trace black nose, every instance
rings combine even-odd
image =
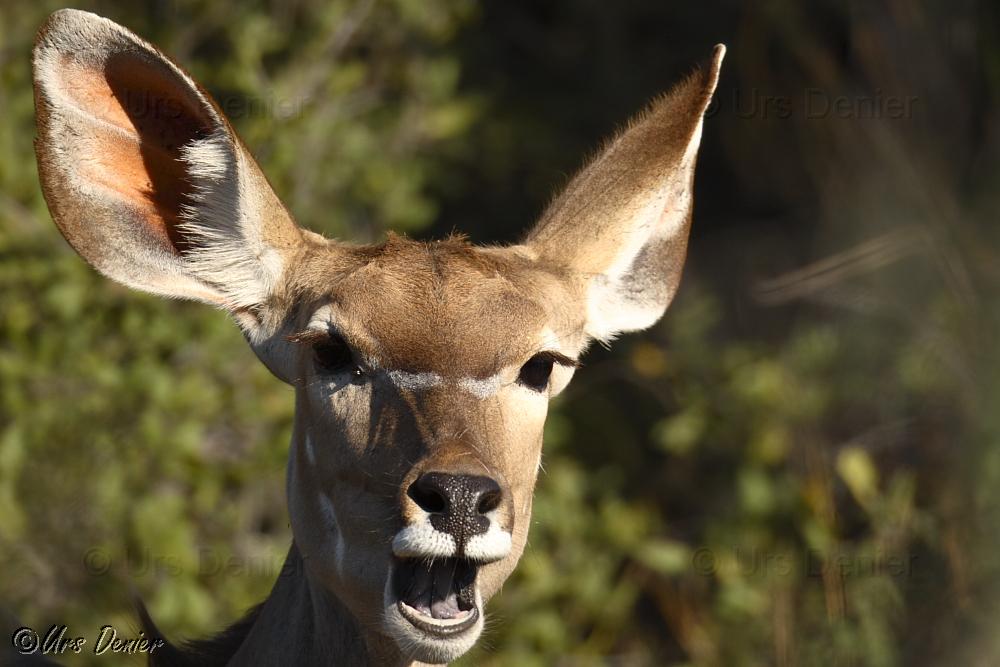
[[[470,536],[484,533],[488,530],[490,521],[485,515],[499,506],[502,499],[502,489],[494,479],[484,476],[458,475],[440,472],[429,472],[421,475],[408,489],[408,495],[417,505],[430,514],[430,521],[434,528],[451,535],[461,544]]]

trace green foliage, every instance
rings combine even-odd
[[[836,10],[813,18],[781,2],[759,15],[742,16],[717,114],[707,123],[698,180],[707,184],[697,212],[690,270],[668,317],[652,331],[594,351],[550,416],[528,550],[491,610],[492,625],[465,665],[814,665],[989,664],[1000,658],[994,528],[1000,520],[1000,370],[996,353],[998,152],[987,140],[970,148],[968,137],[995,125],[997,35],[984,30],[966,59],[981,60],[982,83],[972,92],[936,68],[944,59],[931,26],[951,19],[929,4],[927,21]],[[128,292],[95,275],[61,240],[41,200],[32,154],[33,119],[28,60],[32,35],[57,0],[0,6],[0,419],[0,602],[35,627],[132,625],[128,594],[134,586],[171,634],[204,635],[266,596],[289,544],[283,474],[292,416],[292,391],[269,376],[221,313]],[[132,5],[94,0],[84,4],[145,34],[191,68],[221,102],[300,223],[327,234],[374,241],[390,228],[418,235],[460,227],[476,238],[513,237],[582,152],[672,77],[634,63],[689,55],[663,36],[691,34],[710,45],[716,10],[643,3],[552,3],[543,9],[440,0],[154,1]],[[731,93],[821,84],[831,90],[875,89],[880,79],[923,96],[927,127],[850,119],[750,118],[735,112]],[[902,43],[920,44],[911,67],[929,78],[927,85],[885,71],[873,51],[858,47],[856,71],[839,71],[830,21],[861,45],[894,24]],[[786,282],[750,283],[832,254],[835,260]],[[938,87],[948,91],[945,120],[933,115]],[[947,34],[956,40],[987,21],[968,21]],[[716,193],[724,189],[737,202],[727,214]],[[747,212],[773,208],[789,220]],[[699,237],[702,220],[716,225]]]

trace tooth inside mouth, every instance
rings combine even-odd
[[[427,560],[410,558],[398,561],[394,577],[394,588],[398,600],[422,616],[441,621],[461,621],[471,616],[475,607],[475,582],[477,571],[476,565],[463,559],[450,558]]]

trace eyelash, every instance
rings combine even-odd
[[[534,356],[520,368],[518,378],[518,382],[524,386],[538,392],[543,392],[548,388],[553,368],[556,361],[551,354],[543,353],[539,353]]]

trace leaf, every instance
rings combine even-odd
[[[878,494],[878,472],[868,453],[859,447],[849,446],[842,449],[837,455],[836,468],[838,473],[859,504],[868,510]]]
[[[667,575],[674,575],[683,573],[689,570],[691,563],[691,549],[685,544],[678,541],[660,538],[647,541],[639,547],[635,554],[635,558],[642,564],[660,574]]]

